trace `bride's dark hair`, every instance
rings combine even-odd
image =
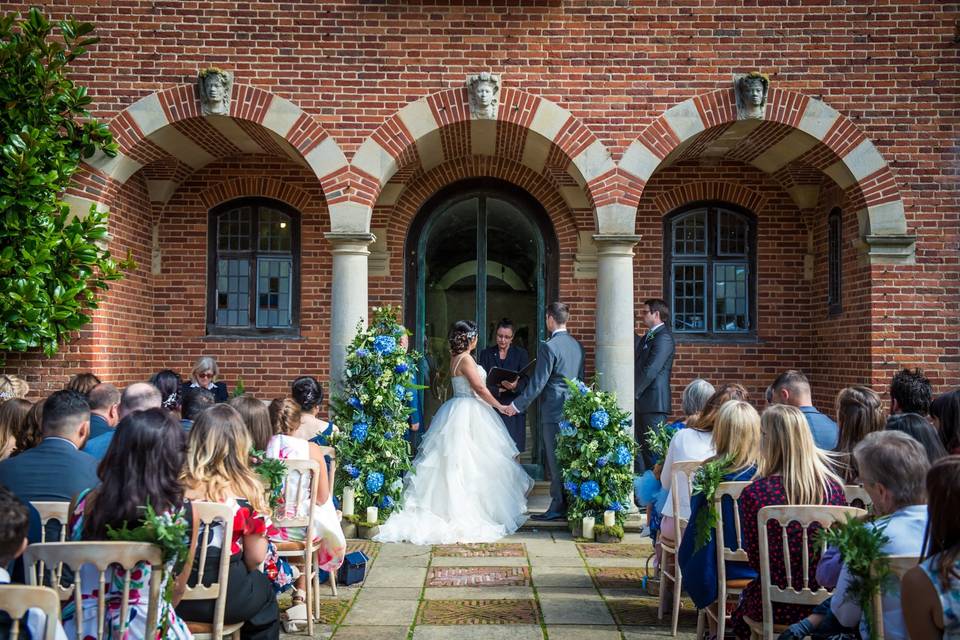
[[[455,323],[451,329],[448,337],[451,353],[457,355],[468,350],[470,342],[477,336],[478,332],[477,326],[475,322],[468,320],[460,320]]]

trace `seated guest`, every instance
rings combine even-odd
[[[214,394],[210,390],[194,387],[188,387],[183,391],[181,410],[181,425],[185,430],[189,430],[197,418],[203,411],[217,403]]]
[[[216,359],[211,356],[203,356],[197,360],[191,372],[188,388],[201,388],[210,390],[214,395],[216,403],[225,403],[229,398],[227,386],[225,382],[218,382],[219,368]]]
[[[185,504],[179,476],[184,461],[185,435],[173,417],[163,409],[154,408],[127,415],[118,425],[100,469],[101,485],[91,490],[85,491],[78,496],[68,523],[68,541],[107,541],[108,526],[119,530],[126,524],[131,529],[141,525],[145,506],[150,504],[157,514],[183,518],[190,524],[189,505]],[[160,598],[156,628],[145,629],[149,601],[151,565],[139,562],[130,574],[129,610],[125,621],[121,619],[122,586],[126,572],[117,566],[107,570],[105,633],[110,637],[118,635],[121,623],[128,622],[127,633],[130,637],[177,639],[191,637],[186,625],[176,614],[172,605]],[[83,637],[97,637],[98,619],[97,612],[98,570],[90,564],[81,568]],[[76,606],[71,602],[64,611],[64,619],[71,638],[76,636]],[[167,564],[162,591],[167,581],[176,580],[172,561]],[[158,635],[162,628],[166,634]]]
[[[716,454],[708,461],[729,457],[730,466],[722,481],[746,482],[753,479],[759,463],[761,432],[759,414],[748,402],[731,400],[723,404],[717,414],[712,434]],[[684,586],[699,610],[716,602],[718,595],[716,529],[711,529],[709,541],[704,547],[696,550],[697,520],[701,512],[709,507],[702,493],[692,495],[690,517],[678,553],[678,559],[683,575],[698,576],[695,580],[685,581]],[[737,505],[728,498],[722,502],[725,546],[733,551],[740,548],[743,542],[737,538],[734,511]],[[758,575],[746,562],[728,562],[725,568],[726,580],[753,579]],[[711,631],[715,631],[711,620]]]
[[[960,454],[960,390],[956,390],[941,395],[930,404],[930,418],[937,430],[947,452],[952,455]]]
[[[808,423],[817,447],[824,450],[831,451],[836,448],[838,441],[838,426],[833,420],[818,411],[812,404],[811,388],[808,379],[801,371],[789,370],[779,376],[772,385],[773,396],[774,402],[796,407],[802,411]]]
[[[329,437],[334,431],[333,425],[319,418],[319,413],[323,398],[322,388],[314,377],[303,376],[296,379],[292,384],[291,393],[294,401],[299,405],[301,412],[300,424],[294,435],[305,440],[315,439],[316,444],[326,445]]]
[[[160,391],[162,400],[161,407],[167,410],[179,414],[181,407],[181,401],[182,383],[179,374],[169,369],[165,369],[156,373],[151,377],[149,382],[155,386]]]
[[[102,382],[95,374],[88,372],[73,375],[64,388],[67,390],[73,390],[78,392],[86,397],[93,388]]]
[[[250,394],[245,394],[231,399],[228,403],[240,414],[252,440],[253,448],[259,451],[265,451],[274,433],[268,408],[265,404]]]
[[[880,396],[870,388],[858,385],[841,389],[836,400],[836,412],[839,431],[839,440],[837,448],[837,456],[838,473],[846,484],[856,484],[858,475],[853,455],[854,447],[869,433],[885,430],[886,418],[883,410]]]
[[[922,444],[931,464],[947,455],[946,451],[934,426],[923,416],[913,413],[902,413],[890,417],[887,421],[886,430],[891,431],[898,431],[908,434]]]
[[[121,420],[136,411],[142,411],[153,408],[159,408],[161,404],[160,392],[152,385],[148,383],[134,383],[125,388],[121,395],[118,413]],[[99,462],[104,458],[116,431],[112,428],[110,431],[88,441],[83,449]]]
[[[926,487],[928,498],[929,526],[924,539],[924,561],[904,574],[900,592],[906,627],[911,639],[955,639],[960,637],[960,519],[956,516],[960,508],[960,456],[952,455],[933,464],[926,477]]]
[[[28,544],[29,515],[28,508],[8,489],[0,486],[0,584],[11,584],[11,576],[5,568],[22,555]],[[21,637],[36,639],[45,638],[44,632],[48,621],[45,613],[40,608],[30,608],[20,621]],[[11,637],[11,619],[5,612],[0,615],[0,637]],[[59,619],[51,622],[56,625],[55,636],[56,640],[68,640]],[[21,633],[25,627],[27,634]]]
[[[13,398],[0,403],[0,460],[6,459],[15,452],[17,441],[17,435],[22,431],[24,423],[32,404],[25,399]]]
[[[250,437],[240,415],[231,406],[218,404],[201,413],[189,433],[186,460],[181,477],[188,499],[218,502],[229,505],[235,513],[232,540],[223,540],[222,531],[217,535],[218,524],[211,527],[210,549],[203,576],[198,576],[199,570],[197,563],[192,569],[189,584],[195,584],[200,578],[205,586],[216,582],[220,553],[231,553],[224,619],[227,624],[242,623],[241,638],[278,640],[279,636],[279,610],[270,579],[257,568],[267,557],[267,533],[271,526],[265,487],[249,465]],[[190,600],[179,603],[177,613],[187,621],[212,622],[215,600]]]
[[[762,507],[776,505],[847,505],[841,479],[832,470],[828,454],[816,446],[806,417],[798,408],[776,403],[765,410],[761,418],[761,462],[758,476],[743,492],[739,505],[744,549],[748,555],[750,565],[759,575],[760,565],[759,533],[756,517]],[[764,619],[759,578],[750,582],[743,592],[738,606],[731,616],[734,635],[743,639],[750,638],[750,630],[743,617],[758,622]],[[786,588],[786,564],[781,545],[781,527],[775,522],[768,522],[767,529],[771,543],[768,557],[772,584]],[[804,538],[801,528],[788,527],[792,584],[804,584],[801,574],[803,565],[801,548]],[[812,607],[799,605],[775,603],[773,607],[774,624],[793,624],[812,613]],[[819,587],[814,574],[820,553],[815,543],[815,527],[811,527],[808,539],[810,560],[808,577],[811,590],[816,591]]]
[[[912,370],[904,368],[893,376],[890,387],[891,408],[890,412],[891,416],[902,413],[914,413],[924,416],[928,415],[930,405],[932,398],[932,390],[930,382],[919,368]]]
[[[40,444],[42,437],[42,421],[45,399],[41,399],[34,403],[30,408],[22,424],[20,431],[15,434],[16,444],[13,456],[33,448]]]
[[[91,413],[90,440],[109,432],[116,426],[120,419],[119,414],[119,408],[121,396],[120,392],[114,385],[107,383],[101,383],[92,389],[88,395]]]
[[[10,489],[20,498],[31,502],[40,501],[52,501],[69,502],[79,493],[98,484],[96,468],[97,462],[92,456],[79,450],[89,434],[89,406],[86,399],[76,391],[64,390],[55,392],[45,400],[42,425],[43,439],[36,447],[0,462],[0,484]]]

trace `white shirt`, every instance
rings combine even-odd
[[[700,431],[693,428],[687,427],[676,432],[671,441],[663,466],[661,476],[661,482],[664,489],[668,490],[668,496],[662,513],[663,517],[675,517],[672,499],[673,463],[682,461],[695,460],[702,461],[714,455],[715,451],[712,439],[712,433]],[[689,490],[686,479],[682,478],[678,487],[681,491],[679,502],[681,518],[690,518]]]
[[[22,626],[25,622],[31,638],[38,639],[44,638],[47,617],[42,609],[32,607],[28,610],[26,616],[20,620]],[[57,619],[55,635],[56,640],[68,640],[61,623]],[[10,576],[4,567],[0,567],[0,584],[10,584],[11,580]]]

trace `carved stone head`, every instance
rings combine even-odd
[[[201,99],[201,111],[203,115],[225,115],[229,113],[230,102],[233,79],[233,74],[213,67],[200,71],[198,79],[199,92]]]
[[[738,119],[763,118],[769,84],[767,76],[758,72],[751,72],[747,74],[736,74],[735,79],[735,90],[738,113]]]
[[[469,106],[472,119],[497,119],[498,99],[500,87],[500,76],[489,72],[483,72],[475,75],[468,76],[466,82],[468,88]]]

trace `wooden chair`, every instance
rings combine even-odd
[[[320,609],[319,592],[319,570],[316,564],[316,557],[319,546],[314,540],[314,510],[318,508],[315,502],[321,466],[316,460],[290,460],[286,461],[288,471],[283,489],[285,501],[285,508],[274,514],[274,525],[279,528],[291,528],[296,527],[305,529],[304,541],[292,541],[276,542],[278,556],[298,559],[303,565],[304,569],[308,636],[313,636],[314,614]],[[333,597],[337,595],[335,572],[330,572],[329,581]],[[311,507],[303,511],[298,506],[305,503]]]
[[[55,590],[45,587],[5,584],[0,586],[0,610],[8,614],[12,620],[9,636],[10,640],[18,640],[20,635],[21,621],[26,615],[29,609],[34,608],[42,610],[46,617],[46,623],[44,631],[43,640],[55,640],[60,613],[60,601]]]
[[[868,511],[872,510],[872,500],[861,484],[854,485],[844,485],[843,489],[848,506],[851,506],[864,509]]]
[[[77,638],[86,637],[83,627],[83,588],[81,566],[92,565],[98,572],[97,599],[97,639],[105,637],[106,593],[108,589],[107,568],[117,564],[125,570],[122,589],[118,633],[122,638],[127,632],[131,576],[134,567],[142,561],[151,565],[148,607],[145,627],[150,630],[156,627],[164,570],[162,551],[158,546],[146,543],[120,542],[55,542],[29,545],[24,554],[24,564],[28,582],[32,585],[37,585],[44,575],[38,572],[38,563],[70,567],[74,573],[73,601],[76,608],[74,619]]]
[[[673,462],[672,471],[671,497],[675,521],[676,540],[668,542],[661,538],[660,543],[661,550],[660,567],[661,574],[658,613],[658,619],[662,620],[666,603],[665,601],[667,590],[666,585],[668,580],[673,584],[672,591],[673,595],[672,610],[672,635],[676,637],[678,627],[682,588],[682,574],[676,559],[678,549],[683,536],[683,530],[687,520],[680,518],[681,492],[685,493],[688,501],[691,493],[692,477],[698,468],[702,465],[702,461],[692,460]],[[672,568],[668,566],[667,559],[668,555],[673,557],[673,564]]]
[[[716,612],[709,607],[702,609],[698,618],[698,639],[702,636],[705,615],[717,625],[716,638],[723,638],[728,617],[726,610],[727,598],[732,595],[739,595],[751,580],[747,579],[726,580],[726,562],[741,562],[746,563],[749,559],[746,552],[740,545],[742,534],[738,502],[743,491],[751,483],[741,481],[720,483],[715,493],[713,502],[717,515],[717,522],[715,538],[716,543],[718,594]],[[731,550],[726,546],[723,512],[723,497],[733,500],[734,525],[736,536],[736,550]]]
[[[815,524],[828,528],[837,523],[844,523],[848,515],[858,517],[866,514],[865,510],[853,507],[816,505],[812,506],[784,505],[760,508],[756,525],[758,529],[761,590],[763,611],[763,621],[755,621],[747,617],[743,618],[751,630],[751,637],[773,640],[775,633],[779,634],[787,627],[783,625],[774,625],[773,603],[782,603],[815,606],[831,595],[831,591],[820,586],[815,592],[810,587],[811,554],[810,547],[813,542],[809,533],[810,527]],[[767,524],[772,519],[781,525],[781,545],[786,571],[786,589],[772,583],[769,557],[770,553]],[[787,527],[791,522],[797,522],[802,528],[802,586],[794,586]],[[819,554],[812,559],[815,564]]]
[[[922,558],[919,556],[899,555],[897,556],[888,556],[891,572],[896,579],[898,589],[904,574],[919,563]],[[884,591],[881,588],[881,593],[875,594],[873,600],[872,623],[877,631],[878,637],[881,640],[885,637],[885,632],[883,624],[882,597]]]
[[[197,576],[197,584],[192,587],[187,583],[182,600],[215,600],[214,617],[212,622],[185,621],[195,639],[203,639],[218,640],[226,635],[239,639],[239,631],[243,623],[224,625],[224,618],[231,553],[230,549],[234,523],[234,511],[230,505],[220,503],[192,501],[193,510],[201,540],[197,544],[194,566],[198,567]],[[217,521],[222,522],[223,538],[216,581],[209,586],[204,586],[203,581],[211,541],[210,528]]]
[[[60,522],[58,542],[66,542],[70,502],[35,501],[30,503],[38,512],[41,522],[41,543],[48,543],[48,529],[53,527],[52,522]],[[61,564],[51,571],[49,584],[58,594],[60,601],[69,599],[73,592],[70,575],[66,581],[68,586],[63,585],[63,565]],[[41,562],[40,567],[41,575],[45,575],[45,565]]]

